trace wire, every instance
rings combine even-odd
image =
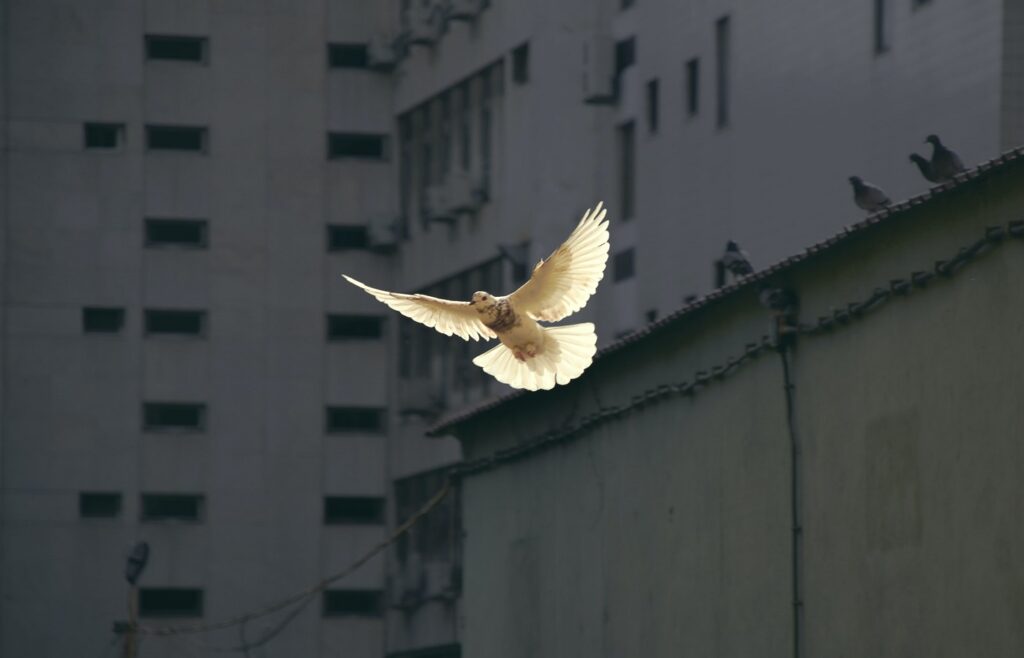
[[[299,611],[316,595],[331,584],[350,575],[392,544],[438,505],[447,496],[451,489],[451,479],[446,479],[440,490],[418,511],[397,528],[387,538],[376,545],[368,552],[341,571],[324,579],[302,591],[257,610],[216,622],[162,627],[139,626],[134,630],[141,635],[156,636],[169,636],[207,632],[224,629],[243,624],[251,620],[261,618],[287,608],[300,602]],[[285,618],[285,622],[272,630],[273,635],[256,641],[265,644],[299,613],[294,611]],[[260,644],[246,644],[229,650],[244,650],[245,646],[254,647]]]

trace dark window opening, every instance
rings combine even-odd
[[[386,144],[387,140],[386,135],[349,133],[328,133],[328,157],[332,159],[341,158],[357,158],[382,160],[386,158]]]
[[[174,520],[179,521],[201,521],[203,506],[203,496],[191,494],[142,494],[141,520],[148,521]]]
[[[327,617],[336,616],[360,616],[379,617],[383,615],[383,593],[376,590],[325,590],[323,594],[323,616]]]
[[[646,89],[647,111],[647,125],[649,134],[657,132],[659,119],[659,83],[657,79],[653,79],[648,81]]]
[[[146,53],[147,59],[156,60],[187,61],[205,63],[207,56],[207,39],[203,37],[146,35],[145,39]]]
[[[125,313],[124,309],[118,308],[87,307],[83,309],[82,315],[83,331],[87,333],[116,333],[120,332],[124,325]]]
[[[635,38],[631,37],[617,42],[615,48],[615,71],[618,76],[621,72],[635,63]]]
[[[700,79],[699,58],[693,58],[686,63],[686,106],[687,114],[692,117],[697,115],[699,110],[699,99]]]
[[[328,64],[330,68],[367,68],[369,62],[367,44],[345,43],[328,44]]]
[[[888,9],[886,0],[874,0],[873,11],[873,22],[874,52],[877,54],[885,53],[889,48],[887,17]]]
[[[616,283],[633,277],[635,273],[635,262],[634,249],[631,248],[615,254],[613,261],[613,278]]]
[[[84,138],[85,148],[90,149],[113,149],[118,147],[122,140],[124,132],[124,125],[117,123],[86,123],[84,126]]]
[[[726,127],[730,120],[730,97],[729,93],[730,75],[730,18],[726,16],[719,19],[716,23],[715,31],[716,39],[716,62],[717,96],[716,121],[719,128]]]
[[[146,126],[147,149],[154,150],[187,151],[202,152],[206,151],[207,132],[206,128],[190,126]]]
[[[81,518],[112,518],[116,517],[120,514],[121,506],[121,494],[117,493],[103,493],[97,492],[87,493],[83,492],[79,494],[79,513]]]
[[[383,409],[367,407],[349,407],[331,406],[326,408],[326,429],[327,433],[350,432],[367,432],[378,433],[383,431],[385,423],[385,413]]]
[[[187,248],[206,248],[208,244],[208,222],[204,220],[182,219],[145,219],[145,247],[158,247],[169,246]]]
[[[167,429],[200,431],[204,429],[206,418],[206,405],[199,403],[163,403],[149,402],[143,404],[143,430],[162,430]]]
[[[377,497],[324,497],[323,520],[325,524],[378,525],[384,523],[385,499]]]
[[[468,171],[471,163],[471,98],[469,82],[467,81],[461,85],[459,93],[459,102],[460,110],[458,120],[460,158],[460,164],[463,171]]]
[[[526,84],[529,80],[529,44],[525,43],[512,50],[512,78],[514,83],[519,84]]]
[[[327,316],[327,340],[364,339],[377,339],[382,338],[384,318],[377,316],[345,315],[333,314]]]
[[[619,127],[619,195],[621,216],[624,221],[633,218],[635,211],[635,127],[633,122],[629,122]]]
[[[145,315],[145,334],[152,335],[201,336],[205,333],[206,315],[205,311],[181,310],[146,310]]]
[[[340,251],[352,249],[366,249],[370,247],[369,233],[367,225],[329,225],[327,229],[328,251]]]
[[[139,593],[139,616],[146,618],[201,617],[203,613],[203,590],[187,588],[140,588]]]

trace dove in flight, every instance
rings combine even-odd
[[[474,340],[499,338],[500,344],[473,359],[474,364],[509,386],[533,391],[551,389],[557,384],[565,384],[581,375],[591,363],[596,350],[597,337],[593,323],[543,327],[539,322],[556,322],[583,308],[603,277],[609,251],[609,233],[605,210],[599,202],[592,211],[588,210],[565,242],[546,259],[536,265],[529,280],[511,294],[499,297],[484,291],[474,292],[471,301],[452,301],[419,294],[396,293],[373,288],[343,274],[344,278],[396,311],[445,335]]]

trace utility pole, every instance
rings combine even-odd
[[[136,658],[137,652],[138,606],[138,588],[137,581],[147,563],[149,554],[149,545],[145,542],[138,542],[126,558],[125,577],[129,585],[127,605],[128,611],[128,620],[127,624],[115,622],[114,627],[115,633],[123,634],[122,658]]]

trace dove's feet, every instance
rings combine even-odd
[[[534,343],[529,343],[521,348],[513,348],[513,356],[519,361],[524,362],[528,359],[535,358],[538,352],[537,347]]]

